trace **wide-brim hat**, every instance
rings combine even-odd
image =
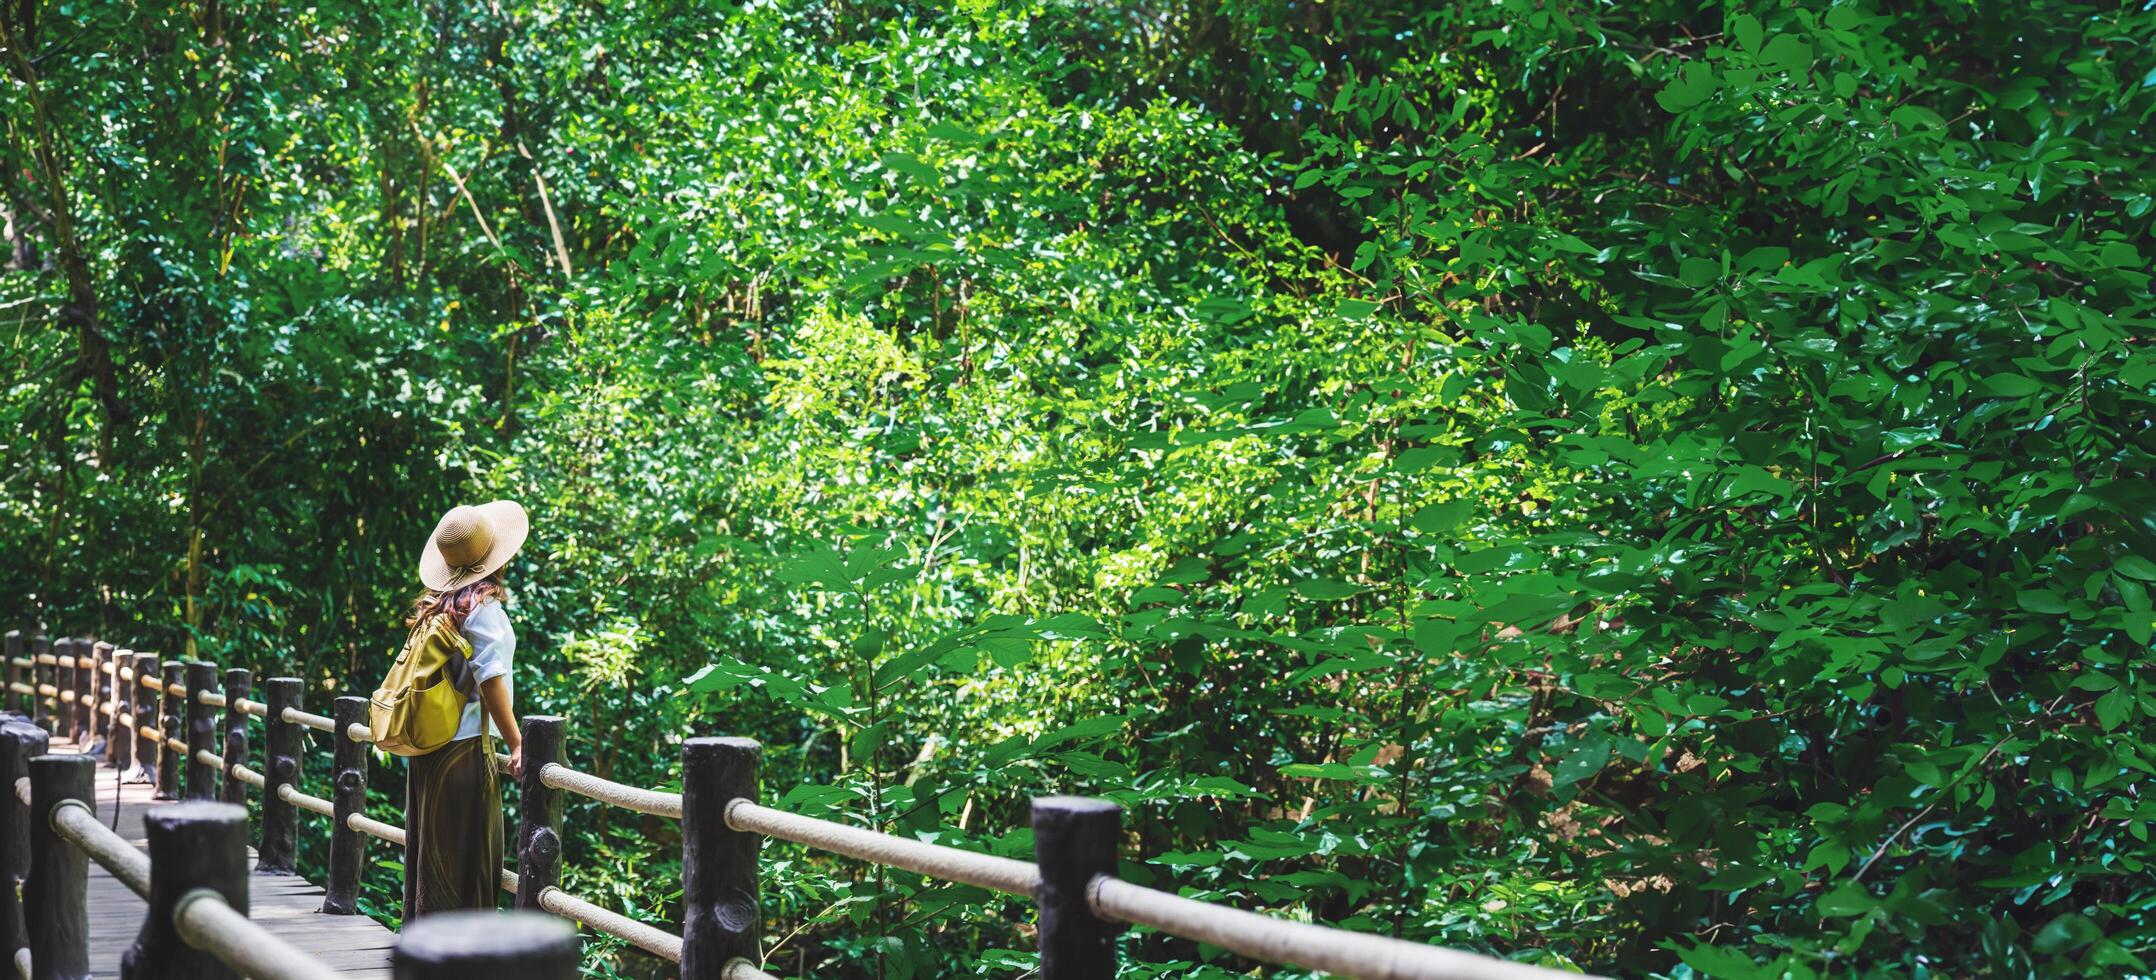
[[[435,591],[449,591],[477,582],[494,573],[516,555],[528,536],[529,522],[525,510],[516,501],[500,500],[474,506],[458,506],[443,516],[427,542],[419,563],[419,576],[426,587]]]

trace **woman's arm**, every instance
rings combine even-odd
[[[510,774],[515,778],[522,779],[521,732],[516,722],[513,705],[513,691],[509,675],[502,675],[483,681],[479,687],[484,712],[494,723],[508,749]]]

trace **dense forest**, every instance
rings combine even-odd
[[[520,710],[567,716],[571,761],[619,781],[667,786],[690,733],[762,739],[766,799],[790,809],[979,850],[1029,856],[1028,796],[1080,792],[1125,805],[1125,878],[1279,914],[1597,973],[1678,977],[2148,975],[2156,961],[2155,431],[2150,220],[2156,205],[2156,9],[2131,2],[1291,2],[443,0],[12,0],[1,6],[0,619],[308,679],[310,705],[374,685],[399,641],[425,535],[452,504],[513,497],[533,514],[532,540],[511,570]],[[771,844],[764,895],[771,968],[799,977],[1023,977],[1034,962],[1030,905]],[[656,922],[674,913],[680,841],[671,822],[571,806],[566,884]],[[1126,977],[1255,975],[1254,963],[1142,930],[1126,935]],[[366,909],[397,919],[395,856],[377,847]],[[655,976],[635,950],[598,948],[593,975]],[[376,806],[395,811],[401,767],[382,762]]]

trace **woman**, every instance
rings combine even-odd
[[[418,573],[427,590],[415,603],[406,624],[415,630],[440,615],[469,640],[472,648],[468,680],[457,687],[478,693],[466,705],[455,739],[442,749],[411,758],[407,788],[405,874],[405,919],[435,912],[469,908],[496,909],[504,847],[502,807],[492,744],[498,738],[507,745],[511,775],[521,775],[521,733],[515,719],[511,674],[515,637],[503,605],[508,596],[501,571],[526,540],[529,522],[521,505],[506,500],[476,506],[458,506],[442,518],[422,553]]]

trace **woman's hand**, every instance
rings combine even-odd
[[[514,778],[521,780],[523,772],[522,744],[520,742],[509,747],[509,758],[508,767],[509,773]]]

